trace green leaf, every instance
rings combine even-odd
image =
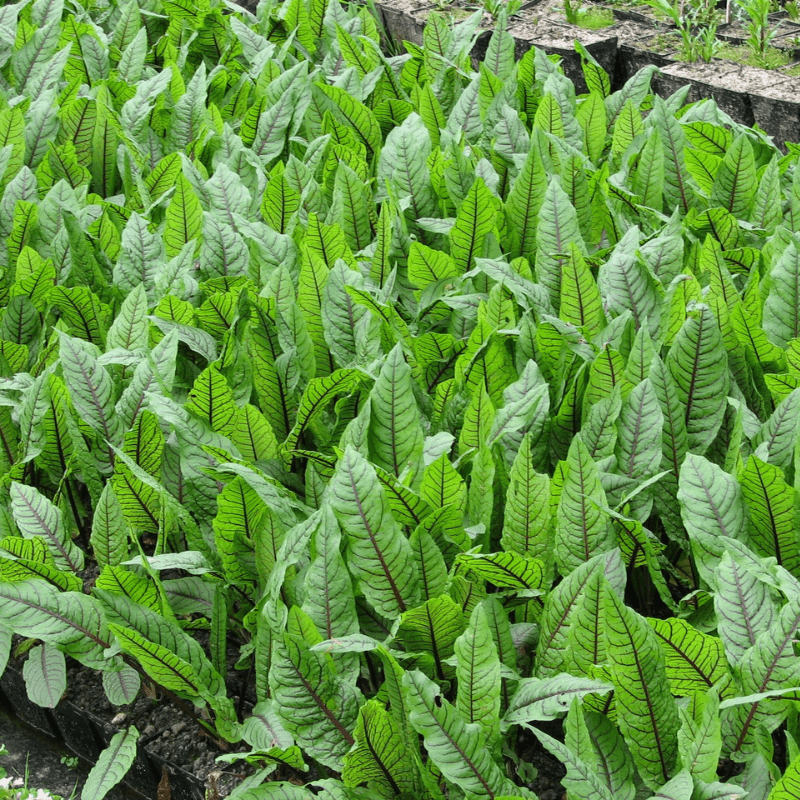
[[[563,674],[559,674],[547,679],[529,678],[520,681],[516,693],[512,698],[503,720],[507,723],[518,723],[551,720],[568,711],[574,699],[581,699],[590,694],[607,694],[613,690],[614,686],[603,681]]]
[[[772,342],[782,347],[786,346],[788,342],[800,336],[800,291],[798,287],[800,280],[800,245],[793,235],[788,245],[771,269],[770,276],[771,280],[769,293],[764,304],[763,317],[763,328]]]
[[[202,681],[196,674],[190,664],[177,656],[168,648],[156,643],[149,641],[136,632],[111,623],[109,629],[117,639],[123,651],[137,660],[150,678],[165,688],[183,697],[193,700],[199,700],[206,691]]]
[[[769,795],[769,800],[796,800],[800,795],[800,758],[795,758],[789,765],[781,778],[773,788]]]
[[[189,395],[185,408],[189,410],[208,423],[212,430],[225,434],[231,433],[236,423],[237,411],[234,401],[233,394],[224,376],[213,365],[202,371],[195,380]]]
[[[493,761],[482,734],[474,728],[468,728],[455,707],[442,697],[440,688],[417,669],[403,675],[403,685],[409,708],[411,725],[423,738],[429,757],[447,780],[475,797],[491,798],[497,795],[519,796],[522,791],[503,775],[497,764]]]
[[[465,624],[462,609],[447,594],[428,600],[422,605],[408,611],[401,618],[398,634],[408,653],[421,653],[430,656],[436,678],[440,681],[452,675],[452,670],[444,664],[453,655],[456,639],[464,632]]]
[[[576,697],[573,701],[565,722],[565,746],[573,753],[576,760],[583,763],[599,777],[601,784],[609,790],[612,797],[622,800],[632,800],[635,794],[634,782],[635,768],[631,756],[616,726],[604,715],[583,709],[581,701]],[[568,777],[570,772],[568,764]]]
[[[555,556],[562,572],[568,573],[597,554],[611,550],[614,545],[613,533],[606,513],[602,510],[607,504],[597,467],[580,438],[576,437],[571,444],[567,460],[567,474],[561,493],[556,518]]]
[[[511,255],[515,257],[523,256],[532,262],[536,252],[536,233],[539,211],[548,187],[547,174],[537,145],[533,142],[524,163],[512,185],[505,206],[505,211],[511,236]]]
[[[649,271],[637,254],[640,234],[638,228],[634,226],[620,239],[608,260],[601,265],[598,274],[598,285],[607,305],[617,314],[630,310],[637,328],[647,323],[651,333],[657,328],[661,313],[661,291],[657,280]]]
[[[501,541],[504,550],[534,557],[548,562],[552,544],[552,534],[549,503],[550,483],[548,476],[535,472],[531,450],[531,434],[526,432],[510,470]]]
[[[129,598],[134,602],[147,607],[157,612],[161,611],[161,604],[159,590],[154,581],[136,573],[129,571],[123,567],[107,565],[95,581],[95,588],[118,594]]]
[[[137,755],[137,743],[139,736],[138,730],[132,725],[126,729],[118,732],[113,736],[105,750],[102,751],[95,765],[88,775],[81,796],[87,800],[102,800],[112,788],[120,782],[132,765]]]
[[[568,257],[562,268],[560,293],[561,301],[559,316],[562,320],[583,329],[585,334],[590,336],[599,332],[605,326],[605,318],[601,297],[593,276],[587,266],[580,250],[574,242],[568,242]]]
[[[459,275],[459,268],[454,258],[446,253],[428,247],[416,241],[411,241],[408,259],[408,271],[409,279],[414,286],[421,290],[430,285]]]
[[[674,618],[665,620],[653,619],[648,620],[655,631],[666,660],[666,674],[673,695],[684,696],[706,692],[729,676],[725,652],[722,641],[717,638],[700,632],[684,620]]]
[[[711,203],[726,209],[738,219],[748,219],[757,186],[757,177],[754,153],[749,138],[745,133],[741,133],[727,149],[717,172],[711,194]]]
[[[750,523],[749,530],[754,549],[762,555],[775,557],[778,563],[794,574],[800,575],[800,544],[797,537],[798,519],[798,502],[795,489],[786,482],[779,467],[764,462],[755,455],[751,455],[741,476],[742,493],[748,507]]]
[[[97,669],[108,668],[108,660],[103,654],[110,644],[111,639],[99,606],[92,598],[77,592],[61,592],[53,586],[40,580],[32,580],[19,583],[0,583],[0,621],[19,635],[56,643],[66,652],[85,665]]]
[[[658,471],[662,458],[661,450],[663,417],[655,389],[648,378],[634,387],[622,407],[617,423],[618,436],[615,452],[620,473],[633,480],[642,480],[653,476]]]
[[[672,345],[666,361],[667,367],[675,383],[677,395],[685,407],[684,415],[687,432],[689,450],[702,454],[712,442],[722,422],[726,407],[729,382],[726,354],[717,322],[710,308],[702,304],[687,317]]]
[[[323,377],[313,378],[307,385],[299,402],[294,426],[290,432],[283,446],[287,451],[294,449],[301,435],[311,422],[317,416],[339,395],[344,395],[350,393],[361,377],[359,372],[354,369],[342,369]]]
[[[119,348],[127,350],[146,349],[149,343],[148,338],[148,322],[147,318],[148,306],[146,291],[143,285],[139,284],[129,293],[121,305],[119,313],[110,327],[106,339],[106,345],[108,349]]]
[[[538,213],[538,223],[536,231],[536,278],[547,289],[550,301],[554,308],[560,308],[561,277],[569,249],[569,242],[583,251],[584,246],[580,231],[577,214],[569,198],[562,188],[559,178],[551,177]]]
[[[725,644],[725,649],[731,662],[736,664],[749,649],[754,646],[758,637],[773,626],[777,613],[776,603],[768,587],[741,559],[726,551],[721,557],[714,576],[715,589],[714,600],[719,635]]]
[[[609,580],[616,591],[624,591],[625,573],[619,550],[615,549],[610,552],[597,555],[580,565],[566,576],[546,597],[540,624],[540,635],[536,655],[536,674],[540,677],[548,677],[568,670],[571,665],[571,660],[567,644],[570,627],[579,611],[587,585],[601,573]]]
[[[543,587],[545,580],[544,564],[541,560],[525,555],[509,552],[501,552],[493,554],[463,553],[457,557],[457,563],[465,568],[498,587],[502,588],[536,590]]]
[[[10,490],[12,516],[21,534],[27,538],[41,537],[52,554],[56,564],[61,569],[74,572],[83,569],[84,553],[72,542],[69,530],[64,524],[62,514],[58,508],[35,488],[13,481]]]
[[[740,485],[719,467],[701,456],[688,454],[681,469],[679,497],[685,524],[690,536],[695,532],[717,536],[726,536],[736,539],[742,538],[746,525],[746,519]]]
[[[665,169],[664,150],[660,134],[657,128],[653,128],[641,151],[636,172],[633,179],[632,188],[635,194],[639,196],[643,206],[653,208],[657,210],[662,208],[665,179]]]
[[[109,701],[114,705],[128,705],[136,699],[141,686],[141,680],[138,672],[126,665],[118,672],[107,671],[103,672],[103,687]]]
[[[800,666],[794,654],[792,641],[800,623],[800,611],[799,598],[792,598],[781,610],[775,624],[758,636],[755,645],[744,653],[738,665],[740,680],[739,692],[747,696],[800,685]],[[757,699],[755,701],[733,706],[723,712],[723,737],[725,749],[735,758],[748,757],[756,752],[757,727],[764,725],[769,730],[774,729],[781,722],[788,710],[787,700]]]
[[[717,690],[714,686],[706,692],[695,694],[689,709],[681,709],[682,726],[678,734],[678,742],[680,758],[683,765],[695,777],[707,782],[716,779],[722,744],[721,729],[719,714],[719,698]],[[700,708],[700,718],[697,717],[697,712],[692,716],[692,706]]]
[[[32,648],[23,666],[23,675],[29,700],[39,706],[47,708],[54,708],[59,702],[67,687],[66,663],[63,652],[52,645],[46,644]]]
[[[353,733],[360,703],[355,688],[340,681],[335,673],[330,656],[310,650],[310,646],[322,640],[311,620],[296,606],[290,610],[288,629],[276,641],[273,661],[269,676],[271,692],[284,725],[294,736],[298,744],[318,761],[341,771],[343,757],[355,743]]]
[[[230,438],[244,458],[252,462],[265,461],[277,457],[278,443],[272,427],[262,412],[254,406],[249,403],[237,410],[235,428],[230,434]]]
[[[166,210],[166,222],[163,235],[164,244],[167,256],[171,258],[180,254],[186,244],[199,238],[202,232],[202,206],[191,185],[185,176],[181,174],[176,182],[175,191]]]
[[[169,620],[156,610],[135,602],[129,593],[115,591],[111,592],[95,587],[95,593],[102,602],[105,612],[116,626],[115,633],[121,630],[130,646],[135,649],[134,655],[142,661],[142,665],[146,667],[145,661],[169,680],[174,680],[176,684],[205,697],[224,696],[224,681],[213,667],[200,644],[174,622]],[[174,555],[153,556],[148,561],[151,567],[167,569],[174,565],[192,570],[192,566]],[[162,650],[153,651],[152,658],[148,655],[151,643]],[[157,563],[159,559],[164,559],[163,567]],[[170,663],[170,657],[176,658],[178,662]],[[168,660],[162,662],[162,655]]]
[[[418,470],[424,436],[414,395],[412,373],[403,355],[402,347],[399,343],[388,354],[370,394],[371,411],[369,433],[370,452],[377,466],[398,477],[408,472],[412,481]]]
[[[671,112],[666,103],[659,97],[655,95],[652,111],[648,119],[653,121],[662,141],[664,160],[664,183],[663,192],[665,209],[679,208],[685,214],[694,202],[694,193],[685,164],[685,136],[682,125]]]
[[[213,521],[214,541],[227,579],[237,585],[244,586],[255,583],[256,574],[253,551],[257,540],[261,544],[260,532],[269,525],[267,509],[255,490],[247,484],[242,477],[237,477],[223,488],[217,498],[218,511]]]
[[[418,598],[417,575],[410,546],[391,514],[388,504],[373,467],[352,448],[348,447],[337,467],[328,489],[328,501],[349,541],[348,565],[366,597],[379,613],[392,619],[416,605]]]
[[[341,533],[337,520],[328,506],[322,508],[320,524],[315,533],[314,544],[315,556],[305,574],[304,582],[306,593],[302,608],[317,627],[325,639],[341,638],[359,632],[359,627],[351,579],[340,551]]]
[[[532,726],[531,730],[544,747],[549,752],[560,762],[565,765],[566,775],[563,780],[564,784],[574,796],[590,800],[612,800],[615,796],[607,787],[593,763],[587,763],[578,756],[565,744]]]
[[[367,782],[371,790],[382,797],[394,798],[404,793],[412,794],[417,788],[417,768],[413,758],[413,752],[391,714],[376,700],[370,700],[361,707],[354,732],[356,747],[345,756],[342,778],[346,786],[354,787]]]
[[[477,724],[490,745],[496,741],[500,733],[501,665],[483,606],[479,605],[473,610],[468,627],[455,642],[457,693],[456,708],[462,719],[469,724]]]
[[[70,393],[71,402],[81,417],[111,445],[119,442],[121,430],[120,420],[114,411],[114,386],[108,371],[98,363],[95,347],[81,340],[61,333],[59,352],[64,378]]]
[[[380,126],[373,112],[343,89],[336,86],[322,85],[313,85],[313,92],[319,99],[324,106],[330,108],[341,121],[352,127],[358,138],[365,146],[370,154],[376,154],[380,148],[382,140]]]
[[[758,433],[752,440],[753,447],[757,448],[762,444],[766,446],[768,454],[767,461],[786,472],[793,462],[794,449],[800,415],[800,390],[794,390],[782,400],[770,417],[761,427]]]
[[[611,679],[614,684],[619,726],[641,775],[646,784],[655,790],[665,783],[672,775],[677,755],[677,733],[679,726],[677,708],[669,690],[664,659],[655,633],[643,618],[630,609],[612,592],[605,591],[604,612],[607,653],[611,669]]]
[[[486,186],[482,178],[477,178],[459,207],[455,224],[449,233],[450,251],[459,274],[471,269],[473,259],[484,255],[483,249],[485,237],[495,229],[495,211],[494,198]]]

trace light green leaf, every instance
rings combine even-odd
[[[800,262],[800,245],[796,237],[792,236],[787,247],[773,265],[770,274],[770,289],[764,305],[763,316],[763,328],[772,342],[782,347],[786,346],[788,342],[800,336]]]
[[[561,492],[556,518],[555,556],[560,568],[566,574],[599,553],[610,551],[614,545],[614,537],[607,514],[602,510],[607,505],[604,491],[600,481],[597,467],[579,436],[572,441],[566,463],[567,473]]]
[[[349,541],[348,565],[368,600],[381,614],[392,619],[417,604],[419,594],[416,571],[410,546],[391,514],[383,491],[372,466],[349,446],[338,465],[329,485],[327,499]]]
[[[370,700],[361,707],[354,732],[356,747],[345,756],[342,778],[346,786],[354,787],[366,782],[377,795],[391,799],[405,793],[412,794],[417,787],[416,766],[413,759],[413,753],[392,716],[378,700]]]
[[[748,507],[750,523],[749,530],[754,549],[762,555],[775,557],[778,563],[794,574],[800,575],[800,543],[797,536],[799,507],[795,488],[786,482],[779,467],[764,462],[755,455],[751,455],[741,476],[742,493]]]
[[[412,372],[404,357],[402,348],[399,343],[388,354],[370,395],[371,411],[369,433],[370,452],[377,466],[400,478],[407,472],[413,480],[419,469],[424,435],[414,394]]]
[[[473,610],[468,627],[455,643],[457,693],[456,708],[462,719],[469,724],[475,723],[479,726],[490,746],[497,740],[500,731],[501,665],[483,606],[479,605]]]
[[[745,133],[741,133],[733,141],[725,153],[715,177],[711,195],[712,205],[723,207],[739,219],[749,219],[749,215],[757,187],[757,177],[754,153],[749,137]]]
[[[71,539],[70,531],[64,524],[60,509],[33,487],[12,481],[10,491],[12,516],[21,534],[27,538],[41,537],[52,554],[56,564],[61,569],[76,572],[83,568],[84,554]]]
[[[689,450],[702,454],[712,442],[721,424],[727,405],[727,395],[729,384],[727,358],[718,324],[710,308],[702,304],[689,314],[674,341],[666,360],[667,367],[675,383],[677,394],[684,406]]]
[[[120,782],[132,765],[137,755],[137,743],[139,736],[138,730],[132,725],[126,729],[118,732],[112,738],[107,747],[100,755],[95,765],[89,773],[81,795],[86,800],[102,800],[112,788]]]
[[[604,606],[606,644],[612,679],[616,690],[615,695],[619,726],[645,784],[656,790],[672,776],[677,754],[677,734],[679,723],[677,708],[669,690],[664,659],[655,633],[643,618],[630,609],[611,591],[606,591]]]
[[[507,723],[516,723],[551,720],[568,711],[574,699],[581,699],[590,694],[607,694],[615,688],[609,683],[584,677],[577,677],[567,674],[559,674],[547,679],[529,678],[520,681],[516,693],[512,698],[503,720]]]
[[[493,759],[485,743],[484,737],[476,728],[468,728],[453,705],[441,696],[441,689],[416,669],[403,675],[403,685],[409,708],[411,725],[423,738],[428,755],[447,780],[477,798],[491,798],[497,795],[521,796],[521,790],[505,777]]]
[[[46,644],[32,648],[23,666],[23,676],[25,681],[28,698],[36,705],[47,708],[54,708],[59,702],[67,687],[66,663],[63,652],[52,645]]]

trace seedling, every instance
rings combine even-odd
[[[682,2],[672,2],[672,0],[645,0],[649,5],[675,25],[681,40],[680,59],[691,62],[700,61],[709,62],[717,52],[720,46],[716,36],[718,24],[718,16],[713,6],[706,0],[696,3]]]

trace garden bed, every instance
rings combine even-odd
[[[0,689],[8,709],[21,720],[45,734],[64,743],[69,750],[90,763],[95,763],[100,753],[119,729],[112,721],[115,715],[102,717],[64,698],[53,710],[39,707],[29,700],[21,670],[9,665],[0,680]],[[143,797],[151,798],[155,796],[165,771],[173,797],[189,800],[205,800],[205,781],[179,764],[166,760],[156,752],[157,748],[144,745],[140,739],[135,760],[124,779],[125,785]],[[169,712],[169,707],[161,704],[158,708]],[[165,725],[164,732],[170,733],[170,727]],[[177,717],[173,708],[172,721]],[[90,699],[88,694],[83,699]]]
[[[785,14],[770,15],[771,24],[779,25],[779,32],[771,45],[786,63],[772,70],[724,59],[715,59],[710,63],[680,61],[680,37],[672,24],[657,18],[648,7],[609,7],[619,22],[606,28],[591,31],[568,23],[551,2],[526,4],[510,22],[508,30],[515,40],[517,59],[533,46],[561,57],[563,71],[575,84],[577,93],[587,92],[580,57],[573,47],[578,40],[610,75],[613,90],[618,89],[639,70],[649,65],[657,66],[662,73],[653,80],[653,91],[666,97],[684,85],[690,85],[689,102],[711,98],[736,121],[746,125],[757,124],[781,145],[786,141],[800,141],[800,106],[797,101],[797,73],[800,54],[798,43],[800,25],[787,19]],[[384,0],[380,6],[388,34],[398,42],[407,41],[421,45],[427,18],[441,7],[412,0]],[[746,33],[740,24],[720,25],[719,39],[732,47],[742,48]],[[491,31],[491,16],[486,14],[479,37],[472,54],[475,62],[484,56]]]
[[[66,747],[89,763],[94,763],[115,734],[133,723],[142,735],[137,745],[137,757],[124,780],[127,787],[144,797],[154,797],[165,771],[175,800],[204,800],[207,790],[214,789],[219,797],[225,797],[253,769],[242,762],[234,765],[217,765],[215,758],[225,752],[180,709],[164,699],[157,701],[142,694],[129,706],[113,706],[107,699],[102,684],[101,674],[72,663],[68,671],[68,691],[54,709],[42,708],[29,700],[21,669],[9,664],[0,680],[0,691],[9,711],[46,735],[63,742]]]

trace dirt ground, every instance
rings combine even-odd
[[[32,788],[45,789],[64,798],[78,797],[91,765],[81,761],[73,768],[61,762],[62,757],[75,757],[71,752],[54,740],[41,734],[34,729],[23,725],[0,705],[0,742],[9,751],[9,755],[2,757],[0,763],[10,777],[25,777],[27,767],[28,785]],[[141,800],[139,795],[117,787],[105,795],[110,800]]]

